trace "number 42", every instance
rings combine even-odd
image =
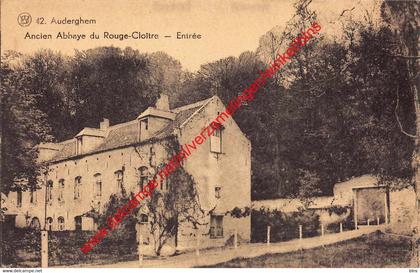
[[[44,17],[39,17],[36,19],[36,23],[39,24],[46,24],[44,21]]]

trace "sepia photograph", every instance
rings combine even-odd
[[[1,0],[0,13],[1,58],[0,77],[0,192],[0,262],[2,272],[18,273],[59,272],[82,269],[91,272],[126,270],[191,269],[195,271],[240,269],[250,271],[273,268],[290,272],[321,269],[335,272],[350,268],[354,271],[388,268],[397,272],[417,273],[420,265],[420,2],[415,0],[93,0]]]

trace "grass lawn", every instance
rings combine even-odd
[[[296,268],[303,267],[307,268],[326,267],[340,268],[341,267],[375,267],[379,268],[386,267],[399,267],[404,268],[409,267],[410,255],[410,239],[387,235],[378,232],[347,241],[312,249],[280,254],[269,254],[254,258],[239,258],[210,267],[252,267],[256,268],[265,267],[285,267]]]

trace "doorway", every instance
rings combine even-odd
[[[355,227],[362,226],[385,224],[388,223],[389,215],[389,192],[387,187],[383,186],[377,186],[373,187],[369,187],[353,188],[354,215]]]

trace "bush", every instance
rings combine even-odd
[[[108,237],[105,237],[103,241],[93,248],[95,249],[87,254],[83,253],[80,249],[96,232],[97,231],[57,231],[49,232],[49,263],[52,265],[68,265],[82,262],[87,263],[91,263],[103,260],[113,260],[117,261],[125,258],[123,256],[131,255],[134,260],[137,252],[137,245],[134,232],[134,234],[127,233],[125,237],[116,239],[120,235],[112,236],[113,232],[117,231],[117,229],[110,232]]]
[[[40,232],[38,231],[26,228],[19,228],[7,229],[1,226],[1,264],[4,265],[16,267],[18,266],[20,262],[24,261],[22,258],[18,257],[18,251],[22,251],[35,254],[35,259],[39,261],[40,253]]]
[[[0,252],[1,257],[0,262],[1,260],[1,265],[15,265],[16,261],[17,261],[16,256],[16,249],[13,243],[10,239],[15,237],[14,236],[11,231],[4,228],[3,223],[4,222],[0,222],[1,234],[0,243],[1,241],[1,254]]]
[[[84,254],[80,249],[90,238],[97,231],[52,231],[48,232],[48,241],[49,265],[68,265],[80,263],[91,263],[105,261],[118,261],[130,259],[136,259],[137,251],[137,246],[135,232],[128,232],[123,238],[119,233],[114,237],[112,233],[120,230],[117,229],[112,232],[88,254]],[[35,262],[40,266],[41,254],[40,256],[41,246],[41,231],[25,228],[3,229],[2,226],[1,233],[1,264],[6,266],[17,267],[23,267]],[[19,257],[17,252],[24,252],[23,256]],[[31,254],[29,259],[27,254]]]
[[[284,213],[276,209],[271,211],[269,210],[259,209],[261,210],[252,210],[251,215],[251,233],[252,235],[251,242],[266,242],[267,232],[267,226],[271,227],[270,241],[275,242],[284,241],[299,238],[299,225],[302,225],[303,237],[310,237],[318,235],[318,231],[320,224],[318,215],[314,211],[308,210],[288,213]]]
[[[346,208],[346,211],[344,211],[340,214],[343,214],[347,212],[347,210],[350,210],[350,212],[348,216],[344,219],[341,221],[343,225],[343,230],[354,230],[354,216],[352,207],[343,207]],[[334,222],[336,223],[331,223],[326,226],[326,230],[329,232],[334,233],[336,233],[340,231],[340,222]],[[333,212],[339,215],[341,215],[336,212]]]
[[[136,230],[135,226],[137,222],[136,216],[139,208],[136,208],[131,214],[127,215],[121,223],[113,230],[108,229],[108,233],[102,241],[97,245],[87,254],[83,253],[80,249],[90,238],[96,234],[96,231],[57,231],[49,232],[49,251],[50,255],[49,262],[53,265],[67,265],[81,262],[88,263],[92,263],[96,261],[105,260],[119,261],[127,258],[127,254],[133,260],[137,254]],[[128,194],[123,194],[123,196],[111,195],[109,200],[105,206],[104,214],[99,214],[95,211],[91,211],[91,217],[98,221],[100,227],[108,226],[107,222],[108,218],[114,216],[118,209],[128,203],[131,198],[133,198],[133,193]]]
[[[88,254],[84,254],[80,249],[83,245],[95,232],[89,231],[50,231],[48,240],[49,264],[52,265],[60,265],[77,263],[82,262],[87,262],[92,259],[92,255]]]

